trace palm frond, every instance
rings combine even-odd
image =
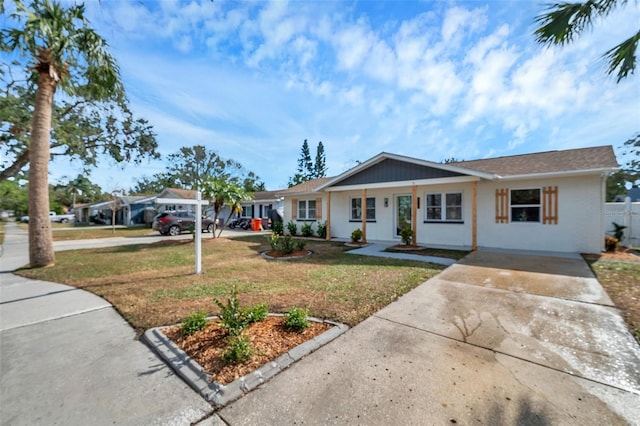
[[[623,4],[628,0],[588,0],[580,3],[557,3],[549,6],[543,14],[536,17],[535,20],[540,26],[534,33],[537,42],[543,44],[551,45],[558,44],[562,45],[570,42],[583,31],[593,25],[594,19],[603,17],[609,14],[615,6]]]
[[[610,75],[616,74],[618,83],[630,74],[634,73],[636,65],[636,53],[640,39],[640,29],[636,34],[605,53],[603,57],[609,62],[609,66],[607,72]]]

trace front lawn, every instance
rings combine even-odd
[[[78,240],[85,239],[101,238],[124,237],[140,236],[152,234],[159,235],[155,230],[141,226],[134,226],[130,227],[116,226],[114,231],[111,227],[103,226],[97,227],[80,224],[75,225],[71,224],[52,223],[52,235],[54,241]],[[28,224],[19,222],[18,226],[23,230],[28,231]]]
[[[305,248],[312,250],[314,255],[295,260],[265,260],[259,253],[270,249],[266,235],[231,239],[203,239],[202,254],[203,275],[194,275],[194,243],[190,240],[175,240],[149,245],[138,245],[86,250],[56,252],[56,266],[49,268],[16,271],[22,276],[62,283],[87,290],[107,299],[139,333],[151,327],[177,323],[194,311],[205,309],[210,314],[218,314],[213,298],[226,299],[232,288],[236,288],[241,306],[249,306],[264,302],[268,304],[270,312],[284,312],[294,306],[309,308],[310,315],[333,320],[353,326],[442,270],[444,266],[418,262],[360,256],[346,253],[347,248],[341,243],[309,240]]]
[[[640,344],[640,263],[623,262],[601,259],[598,260],[588,259],[589,264],[607,293],[614,303],[621,311],[624,319],[635,338]]]

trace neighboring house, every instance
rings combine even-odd
[[[282,217],[284,208],[284,198],[279,195],[282,191],[262,191],[253,193],[253,199],[241,203],[242,211],[239,216],[245,218],[263,219],[263,224],[266,230],[266,221],[272,217],[274,209],[280,217]]]
[[[606,177],[619,166],[611,146],[546,152],[443,164],[384,152],[335,177],[309,181],[280,192],[285,200],[284,222],[324,221],[327,225],[327,238],[349,239],[352,231],[359,228],[363,231],[365,241],[399,241],[400,230],[407,226],[412,228],[417,243],[435,247],[476,249],[480,247],[487,248],[565,252],[599,252],[603,247],[604,234],[603,219]]]
[[[625,198],[628,197],[630,198],[631,202],[640,202],[640,189],[637,185],[633,185],[631,189],[629,189]]]
[[[116,196],[115,199],[90,204],[80,205],[76,205],[76,221],[80,223],[93,223],[111,224],[114,205],[114,201],[116,207],[115,224],[120,225],[131,225],[151,223],[155,214],[154,203],[156,196]]]

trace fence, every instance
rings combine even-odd
[[[628,197],[624,203],[605,203],[604,216],[604,225],[606,233],[612,235],[614,228],[612,224],[614,222],[620,225],[626,226],[621,244],[628,247],[640,247],[640,202],[636,202],[632,203]]]

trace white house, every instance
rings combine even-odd
[[[255,219],[262,219],[264,228],[266,229],[268,219],[273,219],[273,212],[275,211],[281,217],[283,214],[283,197],[278,194],[282,191],[262,191],[253,193],[253,199],[241,202],[242,210],[239,217]]]
[[[537,153],[443,164],[384,152],[335,177],[309,181],[279,193],[284,199],[284,221],[301,224],[305,222],[327,222],[327,238],[349,239],[352,231],[358,228],[363,231],[365,241],[396,241],[402,227],[412,227],[416,243],[433,247],[476,249],[487,248],[565,252],[600,252],[604,244],[603,213],[607,175],[618,168],[612,146],[597,147]]]

